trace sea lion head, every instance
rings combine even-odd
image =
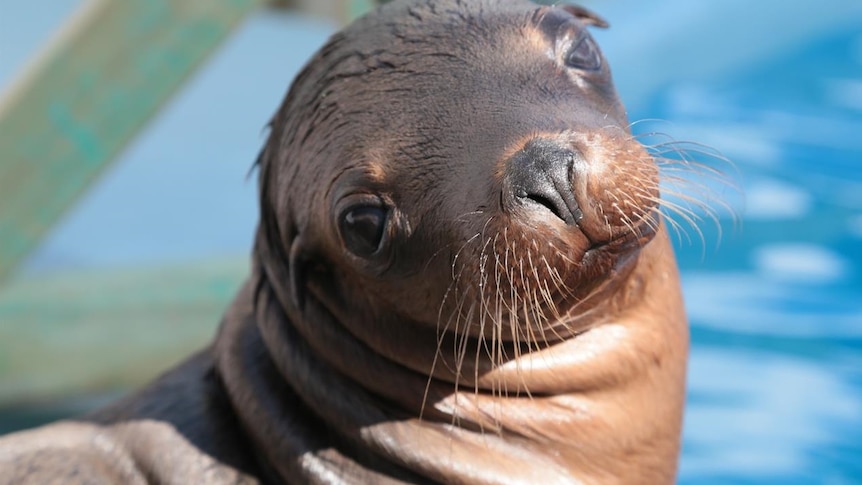
[[[576,7],[540,7],[527,2],[478,1],[397,3],[335,35],[296,80],[272,127],[273,135],[261,164],[265,239],[283,250],[290,262],[291,305],[299,311],[310,297],[357,318],[404,320],[437,328],[459,314],[457,331],[512,340],[527,331],[564,336],[576,330],[574,310],[655,233],[658,181],[656,165],[630,133],[625,113],[613,86],[608,65],[587,27],[605,24],[598,16]]]

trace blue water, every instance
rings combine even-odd
[[[680,257],[692,326],[692,350],[689,396],[681,479],[685,483],[862,483],[862,166],[862,18],[854,25],[819,36],[745,71],[691,88],[669,87],[658,92],[644,112],[701,131],[719,133],[722,150],[733,154],[746,196],[741,228],[725,237],[717,250],[702,261],[696,251],[680,248]]]
[[[721,232],[709,221],[699,225],[705,237],[679,240],[678,253],[692,330],[689,390],[680,483],[862,483],[862,130],[862,2],[834,0],[804,3],[769,0],[757,2],[668,0],[660,3],[621,0],[594,3],[614,27],[597,35],[607,54],[632,120],[661,119],[636,125],[636,130],[659,130],[679,139],[705,143],[732,159],[735,169],[722,164],[744,194],[714,188],[740,217],[736,224],[727,211],[721,212]],[[243,178],[262,141],[262,126],[280,100],[291,77],[331,29],[327,26],[267,15],[254,16],[150,126],[27,263],[27,272],[45,272],[71,268],[146,264],[247,253],[256,217],[253,183]],[[19,41],[12,29],[0,29],[0,46]],[[28,1],[3,8],[28,9]]]

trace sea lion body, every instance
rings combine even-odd
[[[585,27],[605,22],[579,7],[542,7],[522,1],[395,1],[333,36],[298,76],[271,124],[271,135],[260,157],[261,220],[255,244],[252,274],[227,313],[214,345],[138,394],[92,416],[0,439],[0,475],[40,484],[57,475],[70,484],[77,477],[143,483],[673,483],[678,458],[685,385],[688,334],[674,255],[659,213],[659,173],[655,162],[631,134],[605,61]]]

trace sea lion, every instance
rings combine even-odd
[[[130,398],[88,417],[0,439],[0,476],[15,483],[114,481],[125,483],[672,483],[678,461],[688,339],[675,259],[660,212],[659,174],[656,162],[630,132],[626,114],[613,88],[608,65],[586,27],[607,25],[599,16],[575,6],[538,6],[522,0],[425,0],[391,2],[333,36],[299,74],[271,123],[271,133],[258,161],[261,217],[254,248],[252,274],[229,309],[213,345]]]

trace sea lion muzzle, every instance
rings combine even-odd
[[[570,225],[577,224],[584,216],[575,198],[572,181],[575,156],[581,156],[573,151],[562,147],[550,141],[538,139],[529,142],[508,161],[506,176],[506,193],[504,197],[523,206],[535,206],[545,208]]]

